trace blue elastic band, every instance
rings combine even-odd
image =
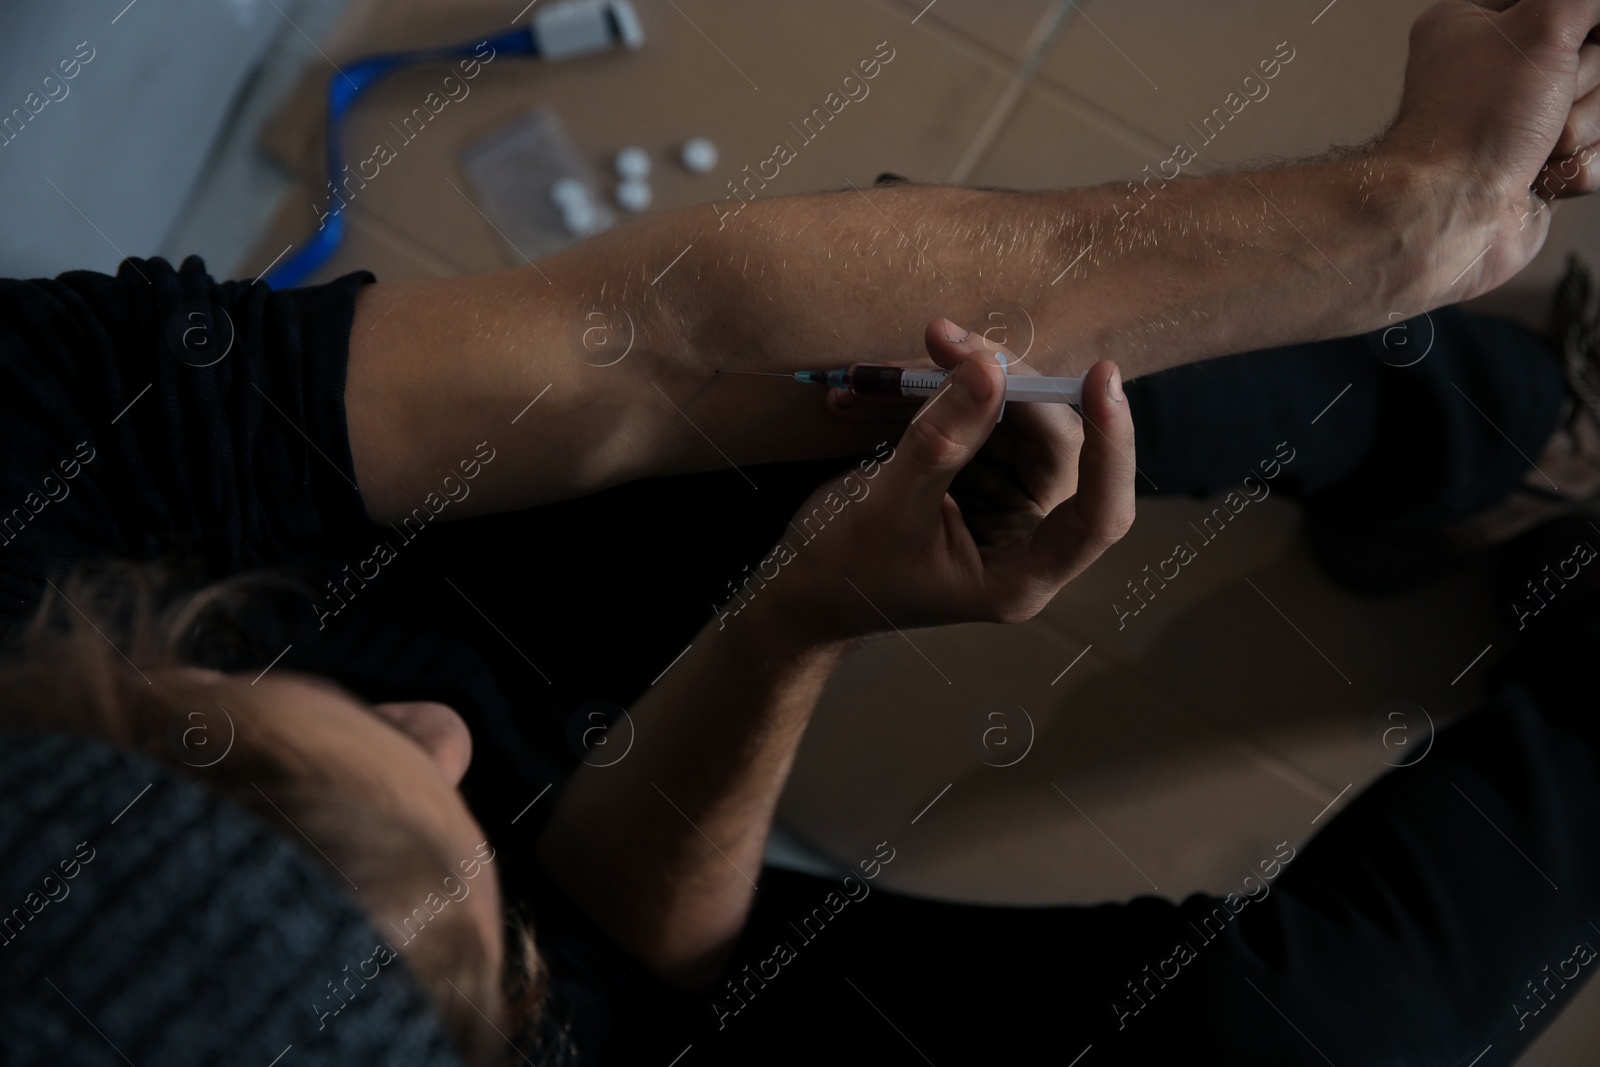
[[[327,90],[328,116],[326,139],[327,171],[330,188],[337,188],[343,168],[341,138],[345,118],[352,107],[371,86],[385,76],[406,66],[464,58],[476,57],[479,49],[488,44],[495,52],[536,57],[540,54],[532,29],[524,27],[482,41],[461,45],[399,53],[388,53],[366,57],[330,77]],[[297,286],[332,258],[342,241],[346,229],[342,203],[339,209],[328,214],[322,226],[307,243],[264,275],[263,280],[272,287],[280,289]]]

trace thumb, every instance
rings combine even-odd
[[[981,346],[962,352],[951,351],[941,362],[955,365],[941,387],[917,412],[901,439],[895,462],[884,470],[891,496],[906,500],[914,512],[938,511],[954,477],[978,452],[997,423],[1003,399],[1003,372]]]

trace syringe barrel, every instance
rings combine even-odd
[[[912,369],[870,364],[855,364],[849,368],[846,378],[847,387],[853,392],[864,395],[927,397],[934,394],[948,375],[948,371]]]
[[[845,387],[858,394],[869,395],[929,397],[935,394],[948,375],[948,371],[936,369],[911,369],[869,364],[854,364],[844,375]],[[1075,378],[1012,374],[1007,377],[1006,396],[1008,400],[1081,404],[1082,378]]]
[[[856,394],[894,396],[906,395],[902,389],[902,376],[907,373],[903,368],[888,366],[858,363],[849,368],[846,379],[847,388]]]
[[[1007,377],[1006,394],[1007,400],[1082,404],[1082,378],[1075,378],[1012,374]]]

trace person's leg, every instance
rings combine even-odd
[[[1545,341],[1513,321],[1446,308],[1379,333],[1240,355],[1183,367],[1128,384],[1138,437],[1141,490],[1206,495],[1236,488],[1251,474],[1258,484],[1287,449],[1294,455],[1270,486],[1303,502],[1313,545],[1332,574],[1348,585],[1378,591],[1402,588],[1435,575],[1459,557],[1461,524],[1497,506],[1519,487],[1555,432],[1568,394],[1560,359]]]
[[[1526,629],[1510,660],[1498,671],[1486,706],[1440,734],[1422,758],[1388,774],[1357,798],[1312,840],[1260,907],[1247,908],[1195,977],[1202,980],[1153,1020],[1198,1027],[1217,1017],[1248,1017],[1270,1001],[1272,1013],[1253,1035],[1222,1033],[1224,1051],[1303,1050],[1312,1043],[1336,1062],[1466,1062],[1493,1045],[1480,1064],[1512,1063],[1600,965],[1600,718],[1595,713],[1593,664],[1600,653],[1600,573],[1580,572]],[[1575,518],[1546,526],[1516,546],[1522,572],[1571,559],[1577,546],[1593,561],[1600,536],[1587,521]]]

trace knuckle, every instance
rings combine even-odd
[[[1136,506],[1132,501],[1115,509],[1099,527],[1098,532],[1101,538],[1107,546],[1117,543],[1132,529],[1136,515]]]
[[[938,469],[942,469],[960,466],[969,458],[970,451],[967,445],[934,419],[926,418],[917,421],[910,429],[906,444],[914,459],[921,464]]]
[[[1082,446],[1086,437],[1084,425],[1084,420],[1080,417],[1073,416],[1066,419],[1065,439],[1070,448],[1075,451],[1079,450]]]
[[[1440,0],[1421,12],[1413,21],[1410,31],[1410,41],[1414,45],[1425,40],[1434,32],[1440,23],[1449,19],[1454,14],[1455,0]]]
[[[1572,16],[1566,19],[1551,19],[1555,40],[1564,51],[1579,52],[1587,40],[1592,28],[1590,18],[1575,11]]]
[[[1035,617],[1049,600],[1049,596],[1039,596],[1036,592],[1019,590],[1009,592],[998,598],[992,606],[990,621],[1008,625],[1026,622]]]
[[[1576,19],[1556,17],[1522,18],[1523,38],[1532,46],[1563,50],[1576,50],[1588,31],[1588,27],[1578,25]]]
[[[1576,151],[1579,146],[1578,130],[1574,119],[1569,116],[1562,129],[1553,150],[1553,154],[1560,156],[1570,155]]]

